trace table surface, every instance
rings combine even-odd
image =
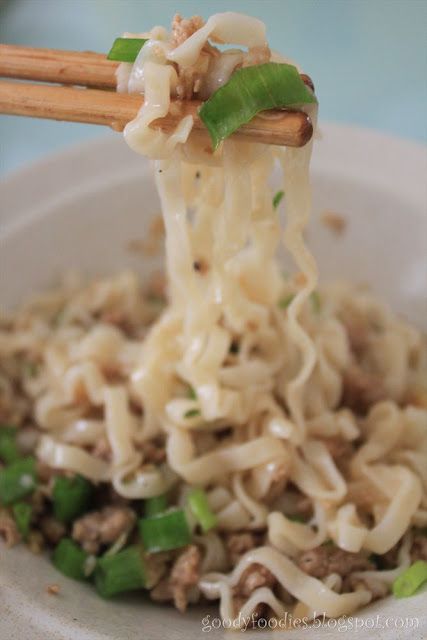
[[[185,15],[201,14],[206,18],[212,13],[229,10],[245,12],[263,19],[267,25],[269,42],[273,48],[298,61],[314,80],[319,101],[321,119],[362,125],[421,141],[427,140],[427,0],[0,0],[0,42],[16,43],[64,49],[107,51],[115,37],[126,30],[142,31],[156,24],[167,25],[175,12]],[[59,123],[0,115],[0,174],[16,168],[49,152],[79,141],[105,135],[106,131],[100,127],[70,123]]]

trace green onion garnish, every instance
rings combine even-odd
[[[0,503],[7,505],[15,503],[33,492],[36,485],[36,460],[32,457],[28,457],[17,461],[0,471]]]
[[[195,389],[191,386],[189,386],[188,391],[188,397],[193,400],[195,400],[197,399],[197,395]]]
[[[289,518],[287,519],[293,522],[302,523],[306,524],[307,520],[302,516],[298,514],[293,514],[295,515],[288,515],[285,517]]]
[[[427,582],[427,562],[422,560],[418,560],[402,573],[393,583],[392,589],[395,597],[398,598],[408,597],[414,595],[418,588],[426,582]]]
[[[284,309],[286,309],[290,304],[294,298],[295,296],[296,295],[292,293],[283,297],[283,298],[279,300],[278,304],[279,308]]]
[[[134,62],[138,55],[141,49],[147,41],[147,39],[137,38],[120,38],[116,38],[107,56],[107,59],[116,61],[129,62]]]
[[[273,198],[272,202],[274,210],[275,209],[279,206],[279,205],[284,196],[284,192],[285,191],[281,190],[277,192],[276,193]]]
[[[191,533],[185,513],[182,509],[171,509],[167,511],[152,517],[140,519],[138,523],[140,535],[146,551],[151,552],[155,552],[169,550],[182,547],[188,544],[191,540]]]
[[[146,517],[151,517],[160,513],[164,512],[168,506],[168,502],[166,494],[163,494],[158,496],[146,499],[144,503],[144,512]]]
[[[320,313],[322,304],[320,295],[318,291],[313,291],[310,295],[310,299],[312,307],[314,313],[318,314]]]
[[[206,532],[217,525],[217,517],[210,508],[206,494],[204,490],[200,488],[194,488],[188,495],[188,503],[193,514],[201,526],[203,531]]]
[[[9,464],[13,463],[21,457],[16,442],[16,437],[17,431],[16,427],[6,426],[0,426],[0,458],[4,463]]]
[[[37,375],[39,371],[39,365],[36,363],[31,361],[27,361],[24,365],[24,372],[26,376],[31,378],[37,376]]]
[[[104,556],[98,560],[94,574],[95,584],[97,591],[102,597],[107,598],[124,592],[141,589],[146,586],[146,569],[144,559],[144,553],[141,545],[135,545],[127,548],[112,556]]]
[[[57,569],[66,576],[78,580],[86,580],[85,566],[88,556],[88,554],[70,538],[63,538],[54,550],[52,557],[52,562]]]
[[[24,540],[26,539],[28,535],[30,530],[30,526],[32,515],[32,506],[28,503],[23,502],[19,502],[13,505],[12,509],[15,521],[19,532]]]
[[[56,477],[53,489],[53,509],[55,517],[60,521],[65,523],[72,521],[89,509],[93,493],[93,485],[86,479],[79,475],[71,477],[60,476]]]
[[[186,418],[190,418],[200,416],[200,410],[196,409],[191,409],[186,412],[185,413],[183,417]]]
[[[318,102],[315,97],[303,82],[295,66],[287,64],[270,62],[260,65],[248,67],[237,70],[226,84],[218,89],[201,107],[199,115],[209,131],[214,149],[218,147],[221,141],[228,137],[241,126],[249,121],[258,113],[265,110],[283,107],[295,107],[305,104]]]

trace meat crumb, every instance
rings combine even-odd
[[[4,540],[8,548],[11,548],[19,542],[21,538],[14,519],[7,511],[0,511],[0,535]]]
[[[254,591],[259,588],[265,586],[272,589],[276,583],[276,578],[266,567],[255,562],[244,570],[237,585],[233,588],[233,602],[235,614],[237,616],[243,605]],[[259,603],[252,613],[256,621],[266,615],[268,607],[263,603]]]
[[[357,364],[353,364],[344,372],[343,381],[343,397],[342,404],[359,414],[365,414],[371,406],[386,398],[386,392],[379,376],[365,370]]]
[[[201,16],[193,16],[190,18],[183,18],[180,14],[176,14],[173,18],[172,23],[172,47],[177,47],[188,39],[192,35],[204,25],[204,22]]]
[[[91,554],[96,555],[102,545],[110,544],[116,541],[118,537],[133,527],[136,517],[133,511],[127,507],[117,506],[109,506],[98,511],[92,512],[75,521],[73,525],[72,534],[72,538],[81,545],[84,550]]]
[[[410,555],[411,553],[411,561],[412,563],[418,560],[422,560],[427,562],[427,536],[422,534],[415,534],[412,545]]]
[[[169,576],[160,581],[150,592],[150,596],[154,601],[163,602],[173,600],[175,606],[179,611],[183,612],[187,609],[189,592],[191,588],[197,585],[200,577],[200,570],[201,554],[199,548],[195,545],[190,545],[178,556],[173,565]]]
[[[231,565],[234,566],[240,559],[243,554],[254,548],[258,545],[258,540],[254,533],[250,532],[243,532],[241,533],[233,533],[226,536],[225,543]]]
[[[337,235],[341,235],[345,230],[347,225],[347,221],[342,215],[332,211],[328,210],[322,213],[320,218],[323,225],[327,227]]]
[[[58,595],[60,592],[60,585],[56,584],[48,584],[46,588],[46,592],[50,595]]]
[[[343,577],[355,571],[369,570],[375,568],[365,555],[361,553],[351,553],[334,546],[320,546],[302,553],[299,557],[297,562],[300,569],[309,575],[318,578],[324,578],[332,573],[336,573]]]

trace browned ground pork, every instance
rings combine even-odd
[[[200,572],[201,554],[199,548],[195,545],[189,545],[181,553],[174,562],[169,576],[160,581],[150,592],[150,596],[154,601],[163,602],[172,600],[179,611],[184,612],[187,607],[189,590],[198,583],[200,576]]]
[[[373,373],[365,371],[362,367],[357,364],[353,364],[344,372],[343,383],[343,393],[342,404],[351,409],[357,414],[362,415],[366,413],[372,405],[386,398],[386,393],[381,378]]]
[[[348,552],[334,546],[322,545],[308,551],[304,552],[298,557],[297,564],[305,573],[317,578],[324,578],[332,573],[336,573],[343,577],[352,572],[372,569],[376,568],[363,553],[354,553]]]
[[[276,578],[265,566],[255,563],[245,569],[238,583],[233,590],[233,600],[235,615],[237,615],[242,607],[253,592],[260,587],[264,587],[273,588],[276,583]],[[255,620],[265,616],[268,610],[268,606],[264,603],[259,603],[253,612]]]
[[[136,519],[135,513],[130,508],[119,506],[109,506],[100,510],[89,513],[74,522],[72,532],[72,536],[74,540],[81,544],[83,549],[92,554],[96,554],[102,545],[107,544],[111,544],[116,541],[118,537],[126,531],[130,531],[134,524]]]
[[[12,547],[20,541],[21,537],[17,528],[14,518],[5,510],[0,510],[0,535],[5,541],[7,547]]]

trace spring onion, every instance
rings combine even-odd
[[[86,576],[85,567],[88,556],[88,554],[70,538],[63,538],[56,547],[52,556],[52,562],[57,569],[66,576],[78,580],[85,580]]]
[[[204,490],[199,488],[195,488],[188,495],[188,503],[192,513],[200,524],[204,532],[206,532],[217,525],[217,516],[212,511],[208,503],[207,496]]]
[[[16,443],[16,436],[17,430],[15,427],[7,426],[0,426],[0,458],[4,463],[9,464],[13,463],[21,457]]]
[[[192,386],[189,386],[188,391],[188,396],[190,399],[195,400],[197,399],[197,394],[195,390]]]
[[[237,70],[226,84],[218,89],[203,105],[199,111],[199,115],[209,131],[214,149],[218,147],[221,141],[228,137],[241,126],[249,121],[258,113],[265,110],[284,107],[295,107],[305,104],[317,102],[316,98],[303,82],[295,66],[281,63],[267,63]]]
[[[12,508],[13,515],[19,532],[24,540],[26,539],[28,535],[30,530],[30,526],[32,515],[32,506],[28,503],[23,502],[19,502],[14,504]]]
[[[7,505],[15,503],[33,492],[36,485],[36,463],[35,459],[31,457],[27,457],[17,461],[10,465],[0,472],[0,503]]]
[[[59,476],[55,480],[52,496],[54,516],[60,521],[65,523],[70,522],[75,519],[89,509],[93,493],[93,487],[91,483],[80,475],[72,477]]]
[[[98,560],[94,574],[95,584],[97,591],[102,597],[107,598],[120,593],[141,589],[146,586],[146,569],[144,559],[144,553],[142,547],[138,545],[134,545],[127,548],[112,556],[104,556]]]
[[[175,508],[151,517],[140,519],[138,524],[140,535],[146,551],[153,552],[164,551],[181,547],[187,545],[191,540],[191,533],[185,513],[182,509],[175,509]]]
[[[295,514],[293,515],[289,515],[285,517],[289,518],[287,519],[293,522],[306,524],[307,522],[307,521],[304,517],[299,514]]]
[[[184,413],[184,418],[190,418],[200,416],[200,411],[197,409],[191,409]]]
[[[285,296],[279,300],[278,305],[280,309],[286,309],[290,304],[296,295],[292,293]]]
[[[275,209],[279,206],[279,205],[284,196],[284,192],[285,191],[281,190],[277,192],[276,193],[273,198],[272,202],[274,210]]]
[[[393,583],[392,589],[395,597],[398,598],[408,597],[414,595],[418,588],[427,582],[427,562],[422,560],[418,560],[402,573]]]
[[[314,313],[318,314],[320,313],[322,304],[321,303],[321,299],[320,295],[318,291],[313,291],[310,295],[310,300],[312,307]]]
[[[116,38],[107,56],[107,59],[116,61],[129,62],[131,63],[135,61],[141,49],[147,41],[147,39],[137,38],[122,38]]]
[[[161,495],[146,499],[144,503],[144,512],[146,517],[151,517],[163,512],[168,508],[168,502],[166,494]]]

